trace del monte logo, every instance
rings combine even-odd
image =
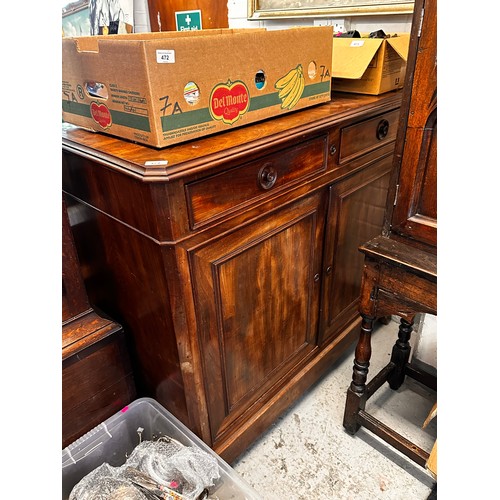
[[[209,111],[213,119],[228,124],[232,124],[248,111],[250,100],[248,88],[242,81],[231,82],[229,79],[226,83],[222,83],[215,86],[212,91],[210,97]]]
[[[94,101],[90,106],[90,112],[92,117],[94,121],[100,125],[101,127],[105,129],[110,127],[112,123],[111,116],[110,112],[108,108],[105,104],[100,104]]]

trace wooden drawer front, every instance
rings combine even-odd
[[[398,126],[399,110],[396,110],[365,121],[343,128],[341,132],[340,149],[340,162],[342,163],[369,152],[387,143],[395,140]]]
[[[63,362],[62,375],[62,401],[63,413],[91,398],[116,382],[130,374],[131,370],[122,330],[110,337],[90,346],[74,355]]]
[[[136,395],[135,384],[123,331],[121,329],[102,340],[74,354],[62,362],[62,447],[66,446],[90,430],[134,399]]]
[[[70,408],[62,417],[62,447],[64,448],[78,439],[105,420],[119,411],[136,398],[136,394],[134,388],[134,383],[132,373],[123,378],[118,380],[113,384],[107,387],[104,387],[102,391],[94,394],[78,406]]]
[[[286,149],[263,157],[243,165],[186,185],[186,193],[190,222],[192,229],[218,218],[244,205],[257,200],[285,187],[301,179],[326,170],[326,155],[327,137],[325,136],[301,143],[295,147]]]

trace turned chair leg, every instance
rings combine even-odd
[[[356,416],[360,410],[364,410],[367,401],[366,384],[368,373],[369,363],[371,356],[371,336],[373,329],[375,318],[364,315],[361,315],[362,319],[360,336],[356,347],[352,381],[347,391],[347,397],[343,423],[344,427],[349,434],[355,434],[360,426],[356,420]]]
[[[404,382],[406,371],[406,366],[409,360],[411,351],[410,340],[413,327],[413,316],[409,322],[401,317],[399,328],[398,339],[393,347],[391,358],[391,362],[394,363],[394,367],[388,378],[388,382],[390,387],[395,390],[399,389]]]

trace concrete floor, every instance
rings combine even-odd
[[[332,368],[331,372],[312,388],[293,406],[243,455],[232,465],[236,472],[258,491],[265,500],[328,500],[332,499],[347,500],[426,500],[435,482],[430,474],[364,428],[360,429],[355,436],[347,435],[342,425],[346,391],[351,381],[354,350],[354,345]],[[436,399],[436,393],[408,378],[399,391],[392,391],[386,384],[367,403],[366,410],[427,451],[431,449],[437,434],[437,417],[424,429],[420,428]],[[387,325],[380,325],[372,336],[372,357],[368,380],[389,362],[392,347],[397,337],[398,322],[394,319]]]

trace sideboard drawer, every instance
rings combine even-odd
[[[342,163],[351,160],[356,157],[367,153],[383,145],[395,140],[398,126],[399,110],[395,110],[365,121],[346,127],[341,130],[340,148],[340,162]]]
[[[327,136],[325,135],[263,157],[245,164],[185,185],[186,194],[191,228],[195,228],[205,223],[221,217],[243,205],[268,195],[306,177],[320,173],[326,169],[326,158]]]
[[[110,321],[109,327],[101,329],[108,332],[106,336],[89,345],[82,341],[76,342],[81,345],[72,350],[72,346],[62,350],[62,447],[67,446],[134,399],[136,392],[131,362],[124,332],[119,324]],[[80,327],[82,331],[91,330],[96,321],[96,313],[90,313],[80,319],[76,319],[63,327],[63,337],[72,337],[68,331]],[[88,335],[99,339],[99,330]],[[67,358],[68,351],[72,351]]]

